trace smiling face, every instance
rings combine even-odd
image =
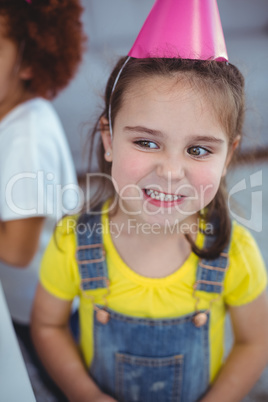
[[[176,78],[154,76],[145,80],[140,80],[130,87],[124,96],[122,106],[115,118],[112,142],[108,131],[101,132],[105,150],[111,153],[105,158],[112,163],[112,175],[117,193],[119,194],[120,206],[126,217],[133,217],[142,222],[166,224],[167,220],[171,225],[179,221],[192,220],[196,218],[197,211],[209,204],[214,197],[219,187],[221,178],[225,173],[228,157],[228,138],[216,117],[211,105],[201,92]]]

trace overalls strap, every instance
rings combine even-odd
[[[196,282],[194,286],[195,290],[199,290],[211,293],[221,293],[223,289],[223,284],[226,272],[228,268],[229,264],[229,259],[228,255],[230,244],[230,240],[229,243],[224,249],[219,256],[215,259],[200,259],[198,265],[196,278]],[[215,236],[206,236],[205,241],[205,248],[209,248],[215,240]]]
[[[91,290],[99,288],[108,288],[108,274],[102,235],[101,213],[97,214],[82,214],[78,220],[77,229],[77,260],[82,281],[82,290]],[[230,245],[230,241],[218,258],[212,260],[206,259],[200,259],[197,270],[196,281],[194,286],[195,290],[199,290],[211,293],[221,293],[223,288],[223,284],[225,276],[229,263],[228,253]],[[215,240],[215,236],[206,236],[204,248],[209,248]]]
[[[108,288],[108,277],[106,260],[105,255],[105,251],[103,246],[102,231],[101,212],[97,214],[82,214],[79,218],[77,225],[77,251],[76,256],[80,274],[82,290],[91,290],[99,288]]]

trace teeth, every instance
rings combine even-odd
[[[149,189],[145,189],[146,194],[152,198],[157,200],[166,201],[175,201],[181,198],[183,197],[181,196],[174,195],[170,194],[167,194],[153,190]]]

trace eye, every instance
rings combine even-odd
[[[158,149],[157,143],[156,145],[154,142],[147,140],[138,140],[140,141],[135,141],[135,145],[136,143],[139,147],[144,148],[154,149]]]
[[[209,154],[211,154],[211,152],[205,148],[199,146],[195,146],[187,149],[188,154],[192,156],[201,157],[203,157]]]

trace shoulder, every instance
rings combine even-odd
[[[39,117],[42,116],[56,117],[57,119],[57,114],[51,102],[45,99],[40,97],[36,97],[36,98],[31,99],[19,105],[14,111],[16,117],[22,118],[23,116],[26,118],[37,116]]]
[[[265,264],[258,246],[253,236],[247,229],[235,222],[233,222],[232,234],[229,255],[229,267],[226,274],[224,289],[227,304],[234,305],[241,305],[249,302],[253,300],[266,288],[267,280],[267,276]]]
[[[17,121],[21,122],[28,121],[37,116],[40,117],[43,113],[48,114],[52,116],[57,115],[51,103],[45,99],[40,97],[36,97],[19,104],[6,115],[0,124],[4,126],[15,124]]]
[[[34,98],[20,104],[16,107],[2,120],[0,125],[1,133],[7,133],[8,138],[12,137],[12,140],[16,139],[21,141],[29,139],[33,140],[35,135],[37,139],[39,134],[46,132],[46,141],[51,134],[56,133],[61,137],[64,133],[61,123],[55,110],[50,102],[42,98],[38,97],[39,98]]]
[[[77,239],[80,235],[85,236],[90,236],[94,234],[95,237],[103,234],[103,220],[108,214],[103,212],[99,211],[93,214],[89,213],[83,213],[71,215],[67,215],[62,218],[58,223],[56,227],[54,235],[55,239],[59,245],[64,247],[68,250],[71,243],[76,247],[77,243]]]
[[[43,264],[51,266],[50,261],[54,267],[58,263],[63,266],[66,265],[65,262],[72,265],[76,265],[75,255],[76,253],[76,232],[77,218],[76,214],[71,216],[66,216],[59,221],[56,226],[54,232],[51,237],[50,242],[45,252],[45,255],[43,260]]]
[[[4,168],[8,173],[11,169],[13,173],[17,171],[34,171],[41,170],[55,173],[56,177],[62,177],[66,183],[72,182],[76,184],[76,176],[72,158],[65,134],[58,116],[50,102],[42,98],[34,98],[19,105],[8,114],[0,123],[0,153],[6,156],[0,160],[2,172]]]
[[[78,214],[74,215],[67,215],[65,216],[57,223],[54,234],[55,240],[60,244],[58,245],[63,245],[66,243],[75,243],[75,241],[79,216]]]
[[[255,257],[260,255],[260,251],[258,246],[253,236],[248,229],[242,226],[235,221],[232,221],[232,231],[230,249],[230,259],[240,260],[246,258],[246,259],[250,258],[250,260]]]
[[[43,257],[40,272],[40,280],[45,289],[57,297],[70,300],[74,298],[79,292],[79,286],[80,282],[76,258],[76,229],[77,216],[66,216],[60,221],[59,221],[57,226]]]

